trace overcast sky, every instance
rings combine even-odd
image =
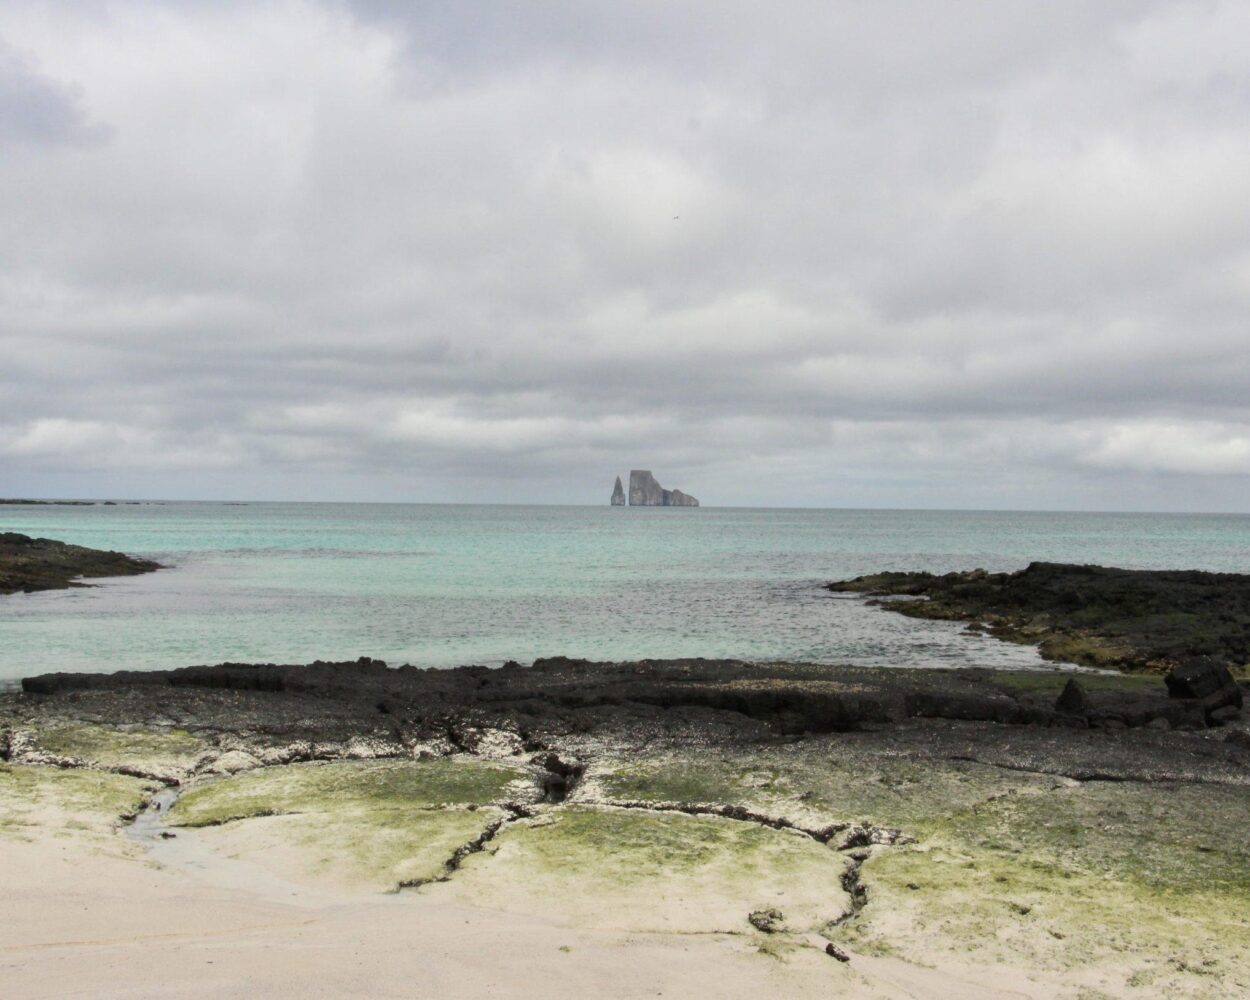
[[[614,476],[639,466],[712,504],[1250,511],[1250,4],[1242,0],[979,2],[646,3],[174,2],[4,2],[0,7],[0,495],[606,503]]]

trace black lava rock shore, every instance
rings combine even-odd
[[[163,567],[153,561],[133,558],[118,552],[100,550],[43,538],[34,538],[14,532],[0,533],[0,595],[87,585],[77,582],[79,578],[126,576],[151,572]]]
[[[1189,570],[1150,571],[1036,562],[1015,573],[989,573],[981,569],[937,575],[921,572],[885,572],[827,584],[831,591],[864,593],[879,600],[880,606],[912,617],[970,622],[970,627],[1009,641],[1036,643],[1043,658],[1128,671],[1162,673],[1195,656],[1210,657],[1241,673],[1250,663],[1250,575]],[[907,596],[917,600],[880,600]]]

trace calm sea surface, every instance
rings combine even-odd
[[[1042,665],[1033,650],[964,634],[958,625],[912,621],[821,590],[824,581],[882,569],[1016,569],[1037,558],[1134,567],[1250,571],[1250,516],[759,509],[688,509],[530,506],[171,503],[88,507],[0,507],[0,528],[154,558],[175,568],[139,577],[109,580],[97,587],[0,598],[0,682],[51,670],[111,671],[233,661],[303,662],[365,655],[426,666],[499,663],[557,654],[607,659],[694,656],[908,665]]]

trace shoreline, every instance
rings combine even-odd
[[[1250,977],[1250,844],[1250,726],[1240,719],[1209,727],[1190,704],[1177,726],[1123,724],[1123,713],[1177,702],[1157,677],[1086,673],[1084,715],[1055,709],[1069,675],[956,676],[935,672],[685,660],[598,664],[554,658],[530,667],[390,670],[376,661],[282,667],[237,665],[45,682],[45,691],[0,696],[0,835],[17,860],[0,879],[0,918],[21,929],[5,952],[9,978],[23,995],[37,996],[51,959],[60,985],[104,995],[196,996],[257,987],[267,995],[498,997],[655,996],[1037,997],[1237,997]]]
[[[864,594],[872,605],[913,618],[968,623],[967,630],[1009,642],[1036,646],[1043,659],[1132,672],[1163,674],[1185,660],[1199,656],[1212,657],[1237,672],[1250,677],[1250,575],[1192,570],[1130,570],[1092,565],[1035,562],[1013,573],[989,573],[982,569],[936,575],[925,572],[883,572],[826,584],[827,591]]]
[[[170,670],[34,674],[0,697],[0,842],[13,860],[0,875],[0,920],[15,930],[2,949],[6,985],[19,995],[50,996],[47,983],[100,996],[310,995],[460,997],[792,997],[1125,1000],[1165,995],[1201,1000],[1244,996],[1250,972],[1250,723],[1241,710],[1250,686],[1210,654],[1167,662],[1169,673],[876,667],[690,658],[600,662],[562,657],[445,669],[391,668],[381,661],[201,665]],[[934,601],[889,610],[984,620],[986,598],[1011,588],[1020,575],[896,576],[883,589],[978,586],[982,604]],[[1002,617],[997,632],[1026,634],[1020,618]]]
[[[122,553],[74,545],[46,538],[36,538],[15,532],[0,532],[0,596],[91,586],[82,579],[132,576],[153,572],[166,567],[152,560],[133,558]]]

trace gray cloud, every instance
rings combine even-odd
[[[778,14],[753,4],[524,3],[458,6],[293,2],[274,4],[5,5],[0,18],[0,109],[18,106],[23,155],[0,160],[0,492],[282,496],[595,501],[615,473],[643,463],[710,502],[1249,509],[1250,415],[1247,411],[1250,181],[1250,9],[1233,2],[946,4],[888,2],[794,3]],[[98,122],[109,122],[110,142],[86,142]]]
[[[52,79],[37,72],[20,52],[11,47],[0,36],[0,149],[29,144],[70,145],[88,145],[107,140],[109,133],[108,127],[91,122],[82,102],[82,95],[79,87]]]

